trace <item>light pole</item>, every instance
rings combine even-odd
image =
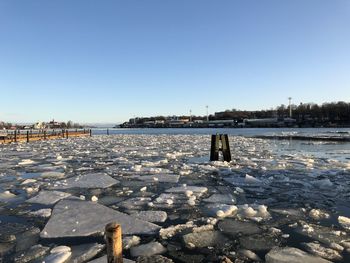
[[[292,113],[291,102],[292,98],[290,97],[288,97],[289,103],[289,117],[292,118]]]
[[[206,114],[207,122],[209,122],[208,108],[208,105],[206,105]]]

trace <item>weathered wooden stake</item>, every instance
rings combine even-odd
[[[44,140],[46,140],[46,130],[44,130]]]
[[[90,138],[92,135],[92,129],[90,129],[89,133],[90,131]]]
[[[222,151],[224,161],[230,162],[231,160],[231,155],[230,151],[229,142],[227,134],[215,134],[217,135],[212,135],[211,142],[211,146],[210,161],[218,161],[219,159],[219,151]],[[220,145],[220,141],[221,143],[221,148]]]
[[[219,136],[217,133],[216,135],[212,135],[211,142],[211,146],[210,161],[217,161],[219,158]]]
[[[29,131],[27,129],[27,144],[29,141]]]
[[[105,236],[107,248],[107,263],[123,263],[122,250],[122,230],[121,225],[116,223],[117,222],[114,222],[107,224],[105,228]]]
[[[107,127],[107,135],[109,135],[109,129]]]
[[[17,142],[17,131],[15,129],[14,134],[14,141]]]
[[[229,144],[228,135],[226,134],[222,134],[224,135],[221,135],[222,146],[222,150],[224,161],[230,162],[231,160],[231,156]]]

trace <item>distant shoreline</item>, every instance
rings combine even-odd
[[[115,127],[96,127],[96,129],[149,129],[200,129],[217,128],[236,129],[257,128],[265,129],[266,128],[292,128],[305,129],[316,128],[314,129],[321,128],[329,129],[344,128],[350,128],[350,124],[344,124],[346,125],[328,126],[321,126],[323,125],[317,126],[247,126],[243,127],[229,126],[161,126],[157,127],[151,126],[147,126],[139,125],[141,126]]]

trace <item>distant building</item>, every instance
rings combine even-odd
[[[244,126],[247,127],[292,127],[296,124],[296,120],[291,118],[263,118],[259,119],[244,119]]]
[[[38,122],[34,124],[33,127],[35,129],[45,129],[46,128],[46,124],[43,122]]]
[[[208,122],[208,126],[211,127],[234,127],[235,125],[235,120],[212,120]]]
[[[57,128],[61,128],[61,124],[60,123],[55,121],[56,120],[54,120],[50,121],[47,125],[47,128],[53,129]]]

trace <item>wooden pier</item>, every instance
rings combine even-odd
[[[17,130],[9,132],[5,134],[0,134],[0,144],[4,144],[16,142],[20,142],[18,143],[46,140],[58,139],[63,138],[79,137],[92,136],[91,129],[76,129],[74,130],[25,130],[17,131]]]

